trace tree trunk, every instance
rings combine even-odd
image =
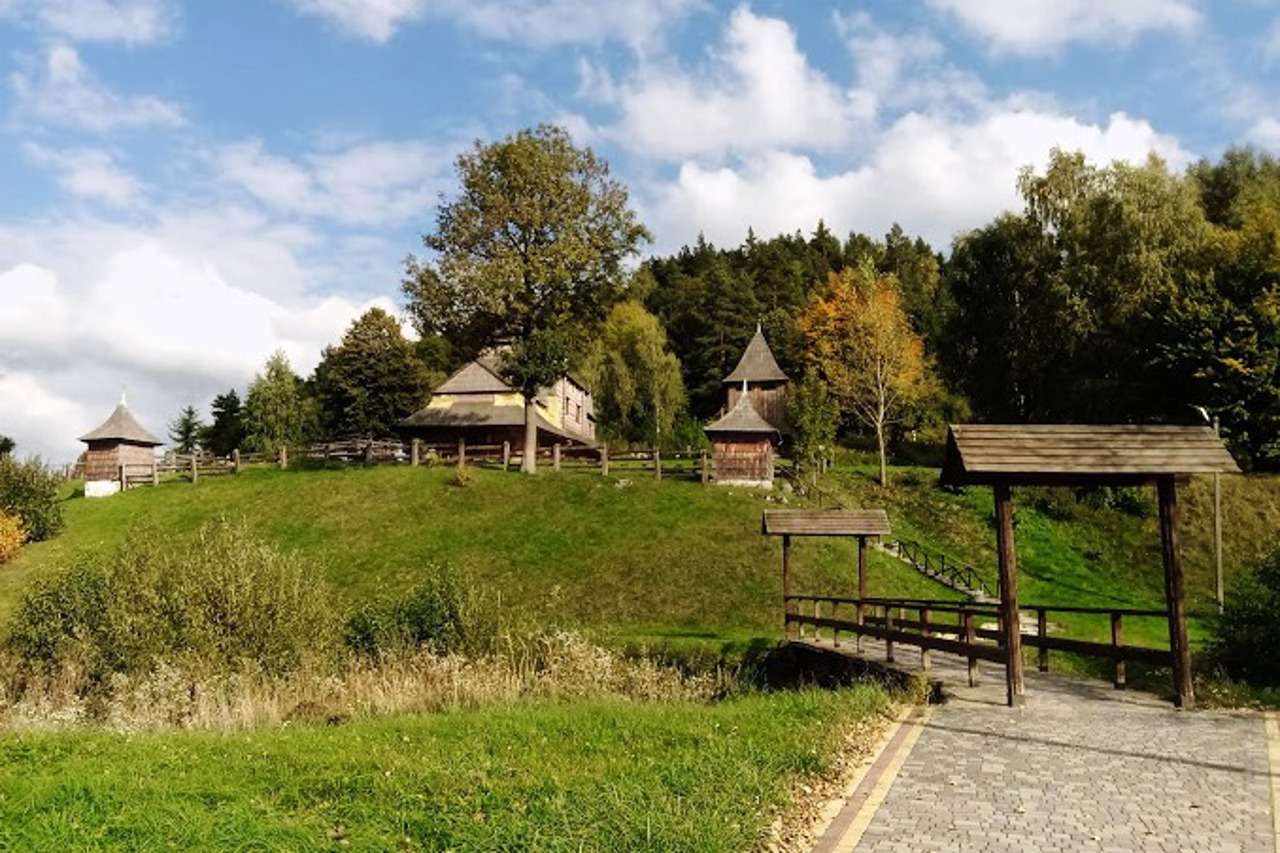
[[[521,471],[530,474],[536,473],[537,429],[536,401],[531,397],[527,397],[525,401],[525,426],[524,447],[522,456]]]
[[[887,458],[885,429],[883,424],[877,424],[876,430],[879,454],[879,483],[881,487],[887,486]]]

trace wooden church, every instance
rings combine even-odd
[[[84,460],[85,497],[105,497],[120,491],[125,479],[124,468],[142,468],[152,470],[155,463],[154,448],[163,443],[144,428],[131,413],[122,394],[119,404],[104,423],[79,439],[87,444]]]
[[[774,478],[776,449],[788,431],[786,412],[786,393],[789,379],[776,362],[759,325],[736,367],[724,380],[727,393],[727,410],[725,415],[704,429],[713,444],[714,482],[721,485],[771,488]]]

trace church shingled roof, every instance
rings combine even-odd
[[[757,324],[757,329],[735,369],[722,381],[726,384],[743,382],[787,382],[789,378],[779,367],[763,334],[761,327]]]
[[[704,428],[707,433],[752,433],[777,435],[779,431],[759,414],[751,403],[750,395],[744,390],[731,410],[714,423]]]
[[[149,432],[138,422],[122,399],[110,416],[102,425],[82,436],[78,439],[85,442],[107,440],[121,441],[139,445],[158,446],[164,443]]]

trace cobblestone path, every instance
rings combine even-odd
[[[1027,671],[1025,708],[1005,708],[1002,669],[984,665],[981,686],[968,688],[961,660],[934,653],[934,674],[945,682],[948,699],[915,724],[919,733],[873,815],[863,814],[858,837],[828,838],[817,849],[872,851],[964,850],[969,851],[1240,851],[1280,853],[1271,803],[1273,779],[1263,716],[1254,712],[1178,711],[1169,703],[1139,691],[1117,691],[1108,683]],[[869,643],[868,656],[883,655],[878,645]],[[919,652],[900,647],[899,660]]]

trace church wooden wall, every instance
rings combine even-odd
[[[787,432],[787,403],[786,394],[787,386],[783,384],[757,384],[748,386],[748,394],[752,405],[762,417],[781,432]],[[741,388],[730,385],[728,389],[727,410],[732,410],[742,392]]]
[[[718,438],[713,442],[714,474],[717,481],[771,482],[774,477],[774,455],[772,442],[768,438],[753,435],[745,437],[732,437]]]

